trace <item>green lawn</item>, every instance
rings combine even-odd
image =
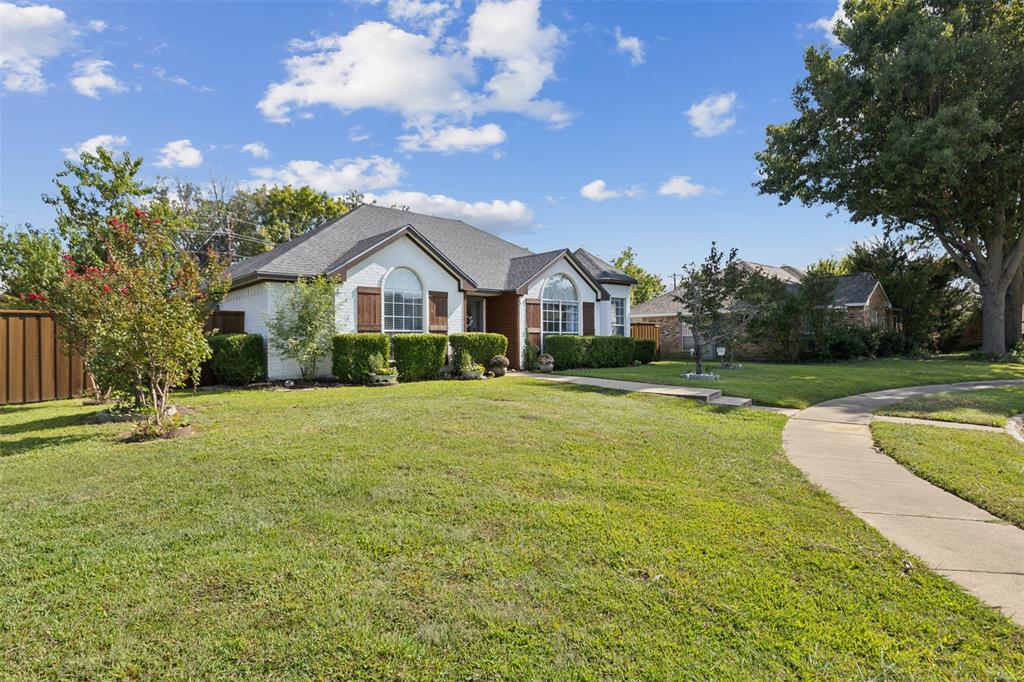
[[[879,410],[877,414],[994,426],[1004,426],[1009,418],[1024,411],[1024,386],[1006,386],[997,388],[940,393],[906,400],[897,405]]]
[[[800,364],[744,363],[744,368],[719,370],[718,363],[705,363],[706,368],[721,375],[721,381],[687,381],[681,375],[694,370],[692,362],[664,361],[636,367],[570,370],[562,373],[604,378],[720,389],[727,395],[752,398],[757,404],[801,408],[826,400],[872,391],[918,385],[994,379],[1024,379],[1024,365],[1007,363],[995,364],[952,357],[925,359],[894,358],[829,364]]]
[[[1024,529],[1024,446],[1008,434],[934,426],[900,424],[876,421],[871,426],[873,436],[880,449],[920,476],[999,517]]]
[[[343,679],[1023,679],[1024,631],[939,576],[921,568],[905,575],[901,568],[908,556],[806,481],[781,453],[782,416],[745,410],[723,410],[680,399],[606,392],[510,377],[486,382],[432,382],[381,389],[339,388],[287,392],[241,391],[186,397],[199,433],[188,438],[137,444],[115,442],[124,425],[82,424],[95,410],[67,402],[0,409],[0,678],[330,678]]]

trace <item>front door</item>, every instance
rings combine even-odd
[[[466,297],[466,332],[481,332],[485,331],[485,299],[481,297]]]

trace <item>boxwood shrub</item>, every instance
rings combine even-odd
[[[554,366],[556,370],[572,369],[585,366],[587,355],[588,340],[593,337],[584,337],[571,335],[546,336],[543,350],[554,358]]]
[[[215,381],[231,385],[245,385],[266,379],[266,351],[263,336],[256,334],[233,333],[212,335],[207,338],[212,351],[209,367]]]
[[[452,350],[452,369],[457,372],[461,370],[458,360],[462,351],[468,352],[475,363],[487,366],[490,359],[497,355],[506,355],[508,340],[504,335],[495,333],[485,333],[471,332],[469,333],[456,333],[448,336],[448,341]]]
[[[657,349],[657,345],[655,340],[651,339],[634,339],[634,360],[641,362],[643,364],[647,364],[655,360]]]
[[[332,372],[341,381],[352,383],[363,383],[370,369],[369,357],[374,354],[378,354],[386,360],[390,354],[389,336],[382,333],[348,333],[333,336],[332,359]]]
[[[411,381],[436,378],[445,364],[448,339],[447,335],[435,334],[397,334],[390,340],[394,351],[394,360],[401,380]]]
[[[587,366],[596,368],[611,367],[623,367],[628,365],[633,361],[634,351],[634,341],[631,337],[619,336],[596,336],[589,337],[588,352],[585,362]]]

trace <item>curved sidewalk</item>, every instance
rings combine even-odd
[[[1024,379],[925,386],[887,390],[827,401],[801,411],[788,420],[782,437],[787,457],[814,482],[897,545],[921,558],[929,567],[957,583],[985,603],[999,608],[1018,624],[1024,626],[1024,531],[919,478],[874,447],[869,427],[873,411],[912,397],[953,390],[966,390],[1024,383]]]

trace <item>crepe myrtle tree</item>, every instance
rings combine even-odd
[[[737,259],[737,249],[733,248],[727,253],[718,249],[717,244],[712,242],[709,254],[700,264],[692,263],[683,266],[680,286],[672,298],[682,305],[681,321],[689,327],[693,336],[695,368],[697,374],[703,374],[703,348],[705,344],[716,341],[726,333],[726,328],[723,324],[727,303],[738,295],[745,277]]]
[[[272,314],[267,320],[270,346],[282,356],[298,363],[302,379],[309,380],[315,378],[317,361],[331,352],[332,338],[336,332],[335,311],[335,295],[337,280],[319,275],[310,279],[300,278],[279,298]]]
[[[1005,354],[1006,294],[1010,291],[1018,308],[1024,301],[1024,288],[1011,289],[1024,255],[1024,0],[845,0],[844,17],[834,29],[841,48],[834,53],[825,45],[808,48],[805,57],[806,77],[796,85],[791,98],[799,116],[787,123],[768,126],[766,148],[757,154],[762,179],[755,184],[762,194],[775,194],[783,204],[796,200],[808,205],[823,204],[847,211],[852,220],[884,225],[887,232],[908,230],[939,242],[963,273],[977,285],[982,301],[983,325],[982,350],[991,357]]]
[[[64,256],[65,269],[62,277],[50,287],[46,300],[68,344],[80,353],[102,387],[135,398],[137,404],[152,411],[157,428],[164,428],[170,392],[198,374],[202,362],[211,355],[203,333],[204,322],[228,290],[230,281],[221,262],[213,257],[201,268],[193,254],[176,246],[175,227],[152,213],[164,213],[169,207],[157,208],[151,213],[138,207],[122,217],[110,217],[101,228],[91,228],[88,236],[104,255],[101,265],[79,263],[71,253]]]

